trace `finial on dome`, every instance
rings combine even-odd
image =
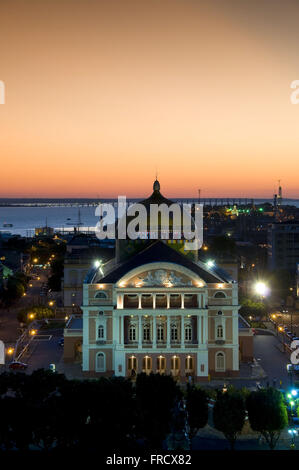
[[[156,191],[160,191],[160,184],[158,180],[156,179],[154,182],[153,186],[153,190]]]

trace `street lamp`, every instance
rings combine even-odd
[[[291,448],[295,448],[295,441],[294,439],[297,434],[297,430],[295,429],[289,429],[288,432],[292,437]]]
[[[262,297],[264,297],[268,294],[269,290],[269,289],[265,283],[263,282],[257,282],[254,287],[255,292]]]
[[[215,265],[215,261],[211,260],[208,260],[207,263],[206,263],[209,268],[213,268]]]
[[[33,329],[31,330],[30,331],[30,335],[32,336],[36,335],[37,331]]]

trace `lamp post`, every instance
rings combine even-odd
[[[295,448],[295,437],[297,434],[297,430],[293,428],[292,428],[288,430],[288,433],[291,435],[292,439],[290,447],[293,449]]]

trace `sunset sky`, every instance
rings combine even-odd
[[[246,197],[272,197],[277,181],[281,179],[285,197],[299,197],[299,105],[291,105],[291,81],[299,79],[299,2],[295,0],[56,0],[0,0],[0,79],[6,86],[6,103],[0,106],[0,197],[111,197],[119,195],[142,197],[149,194],[157,170],[163,194],[169,197],[197,197],[199,187],[203,197],[235,196]]]

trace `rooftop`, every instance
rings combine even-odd
[[[195,263],[188,258],[159,240],[152,243],[143,250],[131,258],[116,266],[109,272],[106,274],[102,275],[100,271],[93,271],[87,276],[86,281],[95,283],[99,282],[104,283],[116,283],[127,273],[132,270],[146,264],[156,262],[166,262],[176,264],[184,267],[193,272],[207,283],[231,282],[233,281],[226,272],[216,267],[214,268],[208,268],[205,263],[199,261]]]

